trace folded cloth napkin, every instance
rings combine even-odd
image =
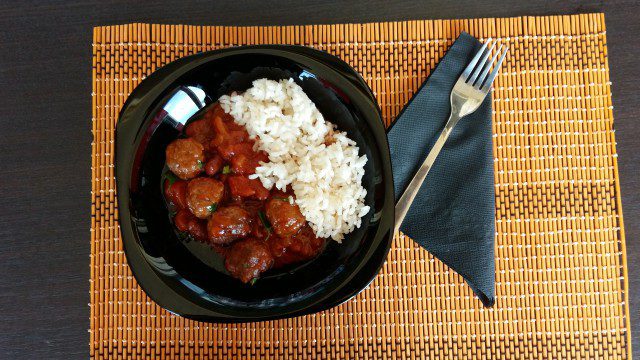
[[[461,119],[454,129],[435,162],[403,222],[400,230],[463,277],[485,306],[492,306],[495,299],[495,274],[494,251],[495,217],[494,176],[492,146],[491,100],[489,95],[475,112]],[[454,84],[481,45],[476,39],[466,33],[462,33],[421,88],[400,114],[388,132],[397,201],[426,157],[445,125],[450,113],[450,94]]]

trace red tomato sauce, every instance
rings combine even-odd
[[[178,231],[197,241],[209,244],[217,252],[225,257],[225,267],[232,276],[246,283],[251,282],[270,269],[308,261],[316,257],[324,247],[327,239],[317,238],[295,203],[293,193],[266,189],[259,179],[249,179],[261,162],[268,162],[267,154],[257,150],[244,127],[238,124],[216,104],[200,119],[190,122],[184,130],[185,137],[173,141],[166,149],[166,163],[171,172],[163,184],[164,197],[172,211],[173,224]]]

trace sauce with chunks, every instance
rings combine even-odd
[[[260,164],[268,161],[268,155],[256,149],[245,128],[237,123],[216,104],[200,118],[189,123],[184,130],[185,137],[174,140],[166,149],[166,163],[171,173],[167,174],[163,184],[164,196],[171,210],[173,223],[177,230],[190,238],[210,245],[225,258],[225,267],[231,276],[245,283],[252,282],[270,269],[308,261],[314,258],[323,250],[326,240],[316,237],[294,200],[293,193],[265,189],[260,180],[248,178]]]

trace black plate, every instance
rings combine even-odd
[[[330,308],[357,294],[375,277],[386,257],[392,238],[394,211],[394,198],[389,149],[379,109],[371,91],[357,73],[343,61],[326,53],[299,46],[254,46],[232,48],[199,54],[180,59],[156,71],[136,88],[122,108],[116,131],[116,172],[120,221],[125,252],[132,271],[141,286],[152,299],[171,312],[194,319],[216,322],[253,321],[295,316]],[[179,136],[184,124],[199,116],[205,108],[223,94],[247,89],[253,80],[264,77],[274,79],[293,78],[306,92],[326,118],[348,134],[368,157],[363,184],[368,193],[365,202],[373,209],[363,219],[363,225],[345,238],[342,244],[331,242],[318,258],[287,271],[271,271],[253,285],[247,285],[227,275],[221,267],[214,252],[205,245],[180,240],[173,230],[162,194],[161,178],[164,166],[165,146]]]

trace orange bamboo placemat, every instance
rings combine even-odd
[[[604,18],[602,14],[587,15],[468,20],[418,21],[364,24],[270,27],[209,27],[136,24],[95,28],[93,42],[93,105],[90,349],[91,358],[303,358],[307,359],[472,358],[630,358],[626,260],[616,156]],[[138,286],[127,265],[119,235],[113,162],[115,125],[120,108],[133,88],[156,68],[185,55],[233,45],[268,43],[302,44],[333,53],[354,66],[374,90],[387,124],[395,117],[463,29],[482,40],[493,36],[511,49],[493,92],[496,211],[496,306],[485,310],[460,277],[404,236],[397,236],[381,273],[366,290],[347,303],[325,312],[292,319],[245,324],[209,324],[183,319],[166,312],[150,300]]]

